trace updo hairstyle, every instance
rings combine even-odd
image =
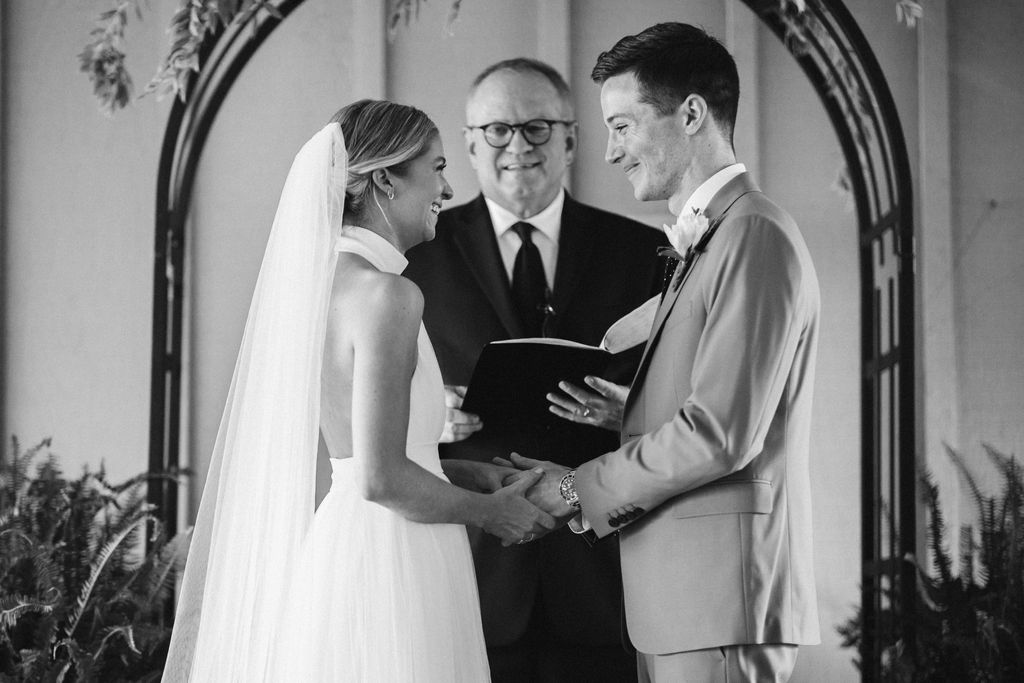
[[[374,170],[387,169],[398,175],[404,175],[409,163],[424,152],[438,132],[437,127],[426,114],[417,108],[388,101],[364,99],[345,106],[332,117],[331,122],[339,123],[343,131],[348,157],[348,176],[346,188],[346,214],[361,218],[373,191],[371,176]]]

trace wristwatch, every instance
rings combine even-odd
[[[565,503],[575,510],[579,510],[581,506],[579,500],[575,485],[575,470],[570,470],[561,478],[559,486],[559,492]]]

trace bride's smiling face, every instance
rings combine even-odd
[[[406,250],[419,243],[433,239],[437,220],[443,201],[452,198],[453,192],[444,175],[446,164],[443,146],[439,136],[435,135],[423,153],[408,163],[404,173],[393,175],[394,198],[391,202],[391,220],[402,250]]]

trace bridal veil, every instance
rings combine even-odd
[[[313,519],[316,458],[320,412],[320,379],[329,298],[337,255],[331,244],[342,225],[348,160],[340,125],[332,122],[313,136],[296,155],[285,183],[254,293],[189,550],[163,681],[265,681],[279,632],[302,541]]]

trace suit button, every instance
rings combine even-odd
[[[621,523],[618,517],[612,517],[609,521],[609,525],[614,528],[619,526]]]

